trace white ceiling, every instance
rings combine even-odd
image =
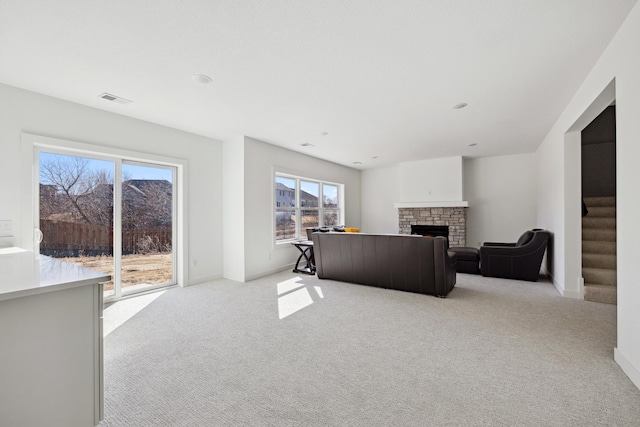
[[[221,140],[240,134],[355,168],[374,168],[404,161],[461,155],[471,157],[534,152],[601,54],[637,0],[140,0],[0,0],[0,82]],[[130,105],[117,104],[97,97],[105,91],[133,101]],[[205,86],[191,80],[193,74],[210,75],[214,82]],[[450,107],[464,101],[470,106],[457,111]],[[315,147],[300,147],[301,143],[312,143]]]

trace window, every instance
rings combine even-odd
[[[43,239],[27,248],[48,256],[61,257],[70,262],[110,274],[113,279],[103,287],[106,301],[155,288],[186,283],[182,238],[185,226],[182,195],[186,191],[182,178],[186,164],[183,160],[108,148],[23,133],[22,139],[25,156],[24,196],[24,210],[33,212],[28,229],[41,230]],[[34,241],[28,233],[23,241]]]
[[[344,185],[313,180],[291,175],[277,173],[275,177],[275,198],[274,202],[275,210],[275,238],[276,242],[298,239],[306,239],[306,228],[339,225],[343,220],[344,213],[341,204],[341,195]]]

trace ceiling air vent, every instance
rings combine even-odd
[[[101,98],[106,100],[115,102],[121,104],[130,104],[132,101],[110,94],[105,92],[98,96]]]

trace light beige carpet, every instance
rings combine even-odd
[[[458,283],[447,299],[330,281],[286,272],[244,284],[226,280],[169,290],[105,338],[105,426],[640,426],[640,392],[613,361],[616,332],[616,306],[561,298],[549,282],[530,283],[458,274]]]

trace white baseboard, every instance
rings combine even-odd
[[[562,293],[563,296],[569,298],[578,299],[582,299],[582,296],[580,290],[576,291],[568,291],[565,289]]]
[[[553,275],[547,269],[545,265],[542,265],[540,272],[541,275],[546,276],[560,294],[561,295],[563,295],[563,290],[555,279]]]
[[[251,281],[254,280],[277,273],[288,270],[292,271],[296,263],[291,263],[291,264],[279,267],[274,268],[269,270],[254,274],[245,276],[245,282]]]
[[[262,272],[249,275],[245,275],[243,280],[239,278],[229,279],[243,283],[244,283],[264,277],[284,271],[289,270],[293,270],[295,263],[290,264],[270,269]],[[192,283],[190,285],[223,278],[228,278],[223,275],[213,276],[202,278],[197,279]]]
[[[555,279],[553,275],[547,271],[546,274],[549,279],[561,296],[562,295],[564,290],[560,285]]]
[[[561,295],[568,298],[579,299],[583,299],[583,294],[581,290],[573,291],[568,291],[561,285],[555,279],[553,275],[546,270],[546,275],[559,293]],[[545,272],[546,269],[542,271]]]
[[[216,280],[223,278],[223,276],[221,275],[213,275],[209,276],[199,277],[194,279],[190,279],[188,283],[188,286],[190,286],[211,281]]]
[[[614,350],[614,358],[615,362],[619,365],[622,370],[629,378],[636,387],[640,390],[640,372],[620,351],[617,347]]]

